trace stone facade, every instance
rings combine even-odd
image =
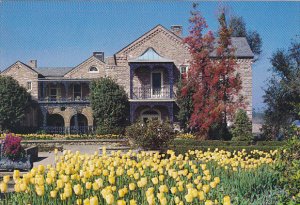
[[[78,126],[78,124],[92,127],[94,123],[92,111],[88,101],[89,89],[89,83],[94,79],[107,76],[113,79],[124,88],[130,98],[131,108],[131,118],[138,119],[142,116],[158,116],[162,119],[173,119],[174,113],[177,109],[174,95],[162,95],[160,90],[158,96],[153,89],[153,85],[152,73],[161,73],[162,78],[161,82],[158,80],[161,85],[161,89],[172,93],[176,91],[176,83],[179,79],[180,73],[180,67],[188,64],[191,59],[188,48],[181,37],[181,27],[177,25],[174,33],[160,25],[158,25],[119,51],[111,57],[103,57],[104,53],[100,52],[95,53],[89,58],[73,68],[67,68],[43,69],[37,68],[37,61],[34,60],[30,62],[30,66],[18,61],[0,74],[14,77],[22,86],[28,87],[30,81],[30,89],[27,91],[31,93],[33,100],[37,101],[40,109],[32,108],[26,115],[25,126],[47,126],[47,122],[52,120],[47,118],[55,115],[60,116],[63,120],[63,126],[66,127]],[[251,67],[253,56],[251,49],[246,56],[243,49],[250,50],[248,43],[246,43],[240,53],[237,57],[237,70],[241,75],[242,85],[242,89],[241,93],[244,97],[245,107],[250,118],[252,118],[252,67]],[[139,89],[140,95],[136,98],[135,88]],[[142,55],[148,56],[149,59],[141,59]],[[135,93],[135,98],[131,97],[131,92]],[[146,53],[151,48],[151,55]],[[237,40],[244,42],[242,38]]]

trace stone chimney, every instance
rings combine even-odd
[[[37,68],[37,60],[30,60],[29,62],[29,66],[33,68]]]
[[[93,52],[93,56],[104,62],[104,52]]]
[[[171,31],[178,36],[180,36],[181,38],[182,34],[182,26],[180,25],[172,25],[171,27]]]

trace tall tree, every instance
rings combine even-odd
[[[267,107],[265,111],[265,116],[264,118],[265,122],[263,126],[263,132],[267,138],[276,138],[279,134],[280,130],[285,129],[290,126],[292,121],[299,118],[299,114],[300,90],[300,42],[293,41],[287,51],[282,49],[276,51],[272,56],[270,61],[272,65],[273,76],[269,79],[268,86],[263,97]]]
[[[192,90],[194,91],[192,94],[193,111],[191,114],[189,121],[189,127],[195,130],[199,131],[200,135],[206,136],[208,132],[209,128],[214,121],[215,114],[212,112],[210,112],[212,108],[216,107],[215,102],[211,102],[210,93],[213,91],[211,85],[212,62],[209,55],[213,50],[213,44],[214,38],[212,32],[208,32],[208,33],[204,35],[203,32],[208,27],[204,18],[197,9],[197,4],[193,4],[193,9],[189,21],[191,25],[189,35],[185,40],[185,44],[186,42],[189,46],[189,50],[193,59],[190,62],[190,67],[188,71],[188,78],[184,78],[182,81],[181,95],[186,99]]]
[[[27,106],[28,106],[30,101],[30,97],[29,93],[27,93],[26,89],[19,85],[17,81],[12,78],[13,77],[0,76],[0,121],[1,129],[3,130],[8,129],[12,131],[16,130],[25,116],[25,110]]]
[[[219,84],[216,89],[217,91],[217,98],[219,101],[220,112],[222,120],[221,124],[222,134],[224,138],[229,139],[229,133],[227,127],[227,119],[233,119],[233,116],[236,111],[236,108],[240,107],[242,102],[242,98],[239,94],[241,87],[241,82],[239,74],[235,71],[236,65],[236,60],[234,54],[234,49],[232,46],[231,39],[232,31],[227,25],[226,21],[225,12],[221,11],[219,18],[219,22],[220,26],[218,34],[219,34],[217,53],[218,63],[215,65],[216,69],[216,76],[219,76]]]
[[[91,83],[91,92],[90,96],[93,113],[96,121],[97,129],[98,134],[118,134],[123,132],[128,121],[129,111],[129,104],[127,95],[124,89],[111,79],[109,78],[101,78],[96,80]]]
[[[217,49],[213,45],[215,40],[211,31],[206,34],[202,34],[207,27],[206,21],[201,15],[196,6],[195,5],[190,20],[191,25],[190,34],[184,41],[191,47],[189,47],[192,58],[189,71],[188,78],[183,80],[183,86],[181,90],[183,96],[187,96],[190,90],[194,91],[192,98],[193,104],[193,111],[189,123],[190,127],[199,131],[200,135],[207,137],[210,129],[216,122],[222,124],[222,131],[227,127],[227,119],[231,117],[236,107],[234,99],[234,95],[237,95],[240,88],[240,83],[239,76],[235,74],[235,59],[233,55],[234,52],[231,45],[230,37],[231,33],[227,26],[224,13],[221,14],[219,19],[220,25],[219,34],[220,38],[217,42]],[[214,49],[216,53],[216,58],[212,59],[210,55]]]
[[[246,24],[242,16],[232,16],[230,19],[230,21],[229,26],[232,31],[231,37],[246,37],[248,43],[251,49],[255,56],[255,60],[257,60],[262,51],[262,40],[258,32],[256,31],[247,30],[246,28]]]

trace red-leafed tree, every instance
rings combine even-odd
[[[217,46],[213,44],[215,40],[211,30],[204,34],[203,33],[207,27],[206,21],[201,15],[194,4],[194,9],[190,20],[191,26],[189,36],[184,40],[189,46],[189,50],[191,54],[192,58],[190,62],[190,67],[188,75],[188,78],[184,79],[181,91],[181,96],[186,96],[190,90],[193,90],[193,94],[192,98],[193,104],[193,111],[190,118],[189,125],[192,129],[197,130],[201,136],[207,137],[210,130],[215,124],[222,125],[221,128],[224,128],[227,123],[227,119],[234,113],[234,94],[238,93],[240,86],[240,80],[234,69],[235,69],[236,63],[234,57],[234,51],[232,48],[230,38],[230,31],[227,27],[224,13],[221,14],[219,20],[220,24],[219,35],[220,37],[217,42]],[[215,57],[210,56],[214,52]]]
[[[218,102],[220,108],[221,128],[221,133],[226,140],[229,136],[227,128],[227,120],[230,119],[231,121],[235,113],[238,108],[242,107],[242,96],[238,94],[241,89],[241,81],[239,73],[236,71],[237,65],[235,54],[235,49],[232,45],[231,38],[231,34],[232,32],[227,25],[224,11],[221,11],[220,15],[218,20],[220,25],[218,33],[219,37],[218,41],[218,45],[216,49],[216,59],[217,63],[215,65],[215,75],[219,77],[219,86],[217,86],[216,91]]]

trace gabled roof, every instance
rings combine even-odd
[[[104,62],[100,59],[96,57],[94,55],[90,56],[90,57],[79,64],[77,66],[73,67],[64,74],[65,75],[73,71],[74,70],[75,70],[83,64],[88,61],[92,59],[94,59],[103,64],[105,64],[105,62]]]
[[[34,69],[36,70],[36,71],[45,77],[62,77],[68,72],[74,68],[72,67],[39,67]]]
[[[254,56],[254,55],[248,43],[246,38],[244,37],[232,37],[231,40],[232,45],[235,49],[235,56],[239,58],[253,58]],[[216,52],[216,50],[215,50],[209,55],[212,57],[217,57]],[[217,47],[218,41],[218,37],[214,42],[214,47]]]
[[[138,57],[134,59],[128,60],[128,62],[172,62],[174,61],[165,58],[161,56],[151,47],[149,47],[143,54]]]
[[[3,73],[7,71],[11,68],[18,63],[19,63],[25,66],[25,67],[38,74],[38,72],[28,65],[18,60],[19,61],[17,61],[2,71],[1,73]]]
[[[245,37],[233,37],[231,38],[233,47],[236,49],[235,52],[235,56],[239,58],[253,58],[254,56],[253,52],[252,52],[250,47]],[[114,55],[116,55],[124,51],[125,51],[136,44],[137,44],[145,38],[146,38],[157,30],[160,29],[164,30],[165,31],[172,36],[177,40],[182,42],[183,40],[183,38],[173,33],[173,32],[159,24],[149,31],[145,33],[141,36],[120,50]],[[215,51],[211,53],[211,57],[217,57],[216,55],[216,51]],[[217,37],[214,43],[217,47],[217,42],[218,40]]]
[[[180,41],[184,40],[183,39],[177,35],[170,31],[170,30],[159,24],[153,28],[129,44],[114,54],[116,55],[122,52],[128,48],[132,46],[148,36],[149,35],[159,29],[161,29],[167,32],[171,35],[176,39]]]

